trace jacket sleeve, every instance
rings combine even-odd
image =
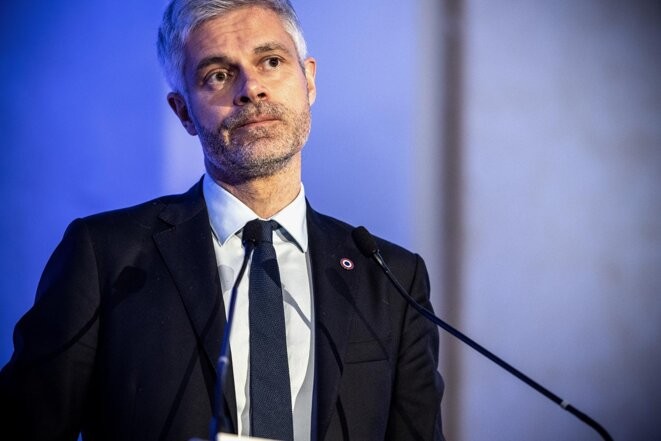
[[[2,430],[11,439],[38,440],[76,440],[81,429],[86,399],[89,393],[95,356],[98,327],[99,303],[99,280],[95,255],[88,231],[82,220],[76,220],[69,226],[62,240],[49,260],[40,280],[34,305],[17,324],[14,331],[14,352],[10,361],[0,373],[0,410],[6,421]]]
[[[445,385],[437,370],[438,360],[439,338],[437,327],[407,304],[402,328],[387,434],[387,440],[407,440],[442,441],[441,402]],[[430,301],[429,279],[424,261],[416,254],[414,276],[410,286],[405,287],[416,301],[428,310],[433,311]]]

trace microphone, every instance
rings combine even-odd
[[[229,341],[233,322],[236,299],[238,290],[238,286],[244,275],[246,268],[256,244],[259,233],[259,225],[255,222],[249,222],[243,227],[242,240],[245,249],[245,253],[243,262],[236,280],[232,288],[226,324],[225,324],[220,354],[217,361],[216,378],[215,397],[210,425],[210,441],[215,441],[218,433],[228,426],[224,412],[224,404],[223,391],[227,369],[229,362]]]
[[[384,272],[397,290],[414,309],[437,326],[443,329],[484,356],[558,405],[598,432],[605,441],[614,441],[611,436],[599,423],[558,396],[500,358],[470,338],[436,316],[431,312],[416,302],[402,286],[392,273],[381,254],[376,241],[364,226],[358,226],[351,233],[355,243],[362,254],[374,260]]]

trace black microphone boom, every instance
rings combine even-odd
[[[375,240],[365,227],[359,226],[352,231],[352,236],[358,248],[366,257],[374,259],[399,292],[413,308],[426,318],[498,365],[572,414],[599,433],[605,441],[613,441],[611,435],[596,421],[529,377],[500,358],[470,338],[436,316],[431,312],[416,302],[402,286],[393,274],[381,255],[377,244]]]
[[[243,228],[242,239],[245,249],[244,259],[234,284],[232,288],[230,300],[220,353],[217,362],[216,376],[215,399],[212,405],[212,414],[209,431],[210,435],[210,441],[216,441],[218,433],[222,431],[228,426],[224,411],[224,404],[223,391],[229,359],[229,347],[230,335],[232,327],[238,286],[244,275],[250,257],[254,249],[259,227],[256,223],[250,222]]]

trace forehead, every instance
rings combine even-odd
[[[252,53],[253,49],[267,42],[275,42],[285,47],[295,55],[295,47],[292,39],[285,29],[282,20],[274,11],[261,7],[244,7],[232,11],[215,18],[210,19],[202,23],[191,31],[186,41],[185,52],[186,65],[190,66],[205,57],[219,55],[231,57],[237,57],[244,53]]]

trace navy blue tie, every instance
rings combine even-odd
[[[244,231],[254,231],[255,247],[251,263],[249,287],[250,364],[251,435],[285,441],[293,441],[292,402],[291,398],[282,290],[278,265],[275,250],[272,243],[272,232],[279,225],[274,221],[266,221],[254,220],[245,225]]]

